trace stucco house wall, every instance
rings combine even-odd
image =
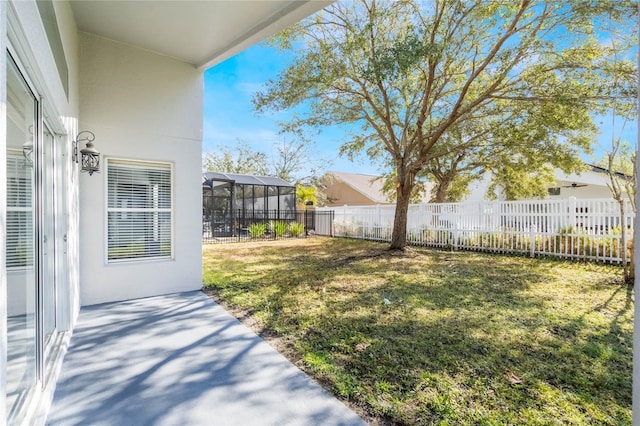
[[[106,173],[101,173],[81,180],[80,187],[80,249],[82,260],[80,271],[82,305],[87,305],[201,288],[201,215],[200,168],[202,131],[203,85],[202,73],[193,66],[177,60],[90,34],[80,33],[80,77],[81,111],[80,130],[87,129],[95,133],[97,146],[103,155],[103,165],[110,158],[167,162],[173,164],[174,248],[174,260],[143,260],[111,264],[106,264],[106,203],[105,199]]]
[[[342,205],[357,206],[372,205],[379,204],[375,201],[350,187],[346,183],[337,181],[327,186],[326,192],[331,199],[332,200],[325,205],[329,207],[334,206],[344,206]]]
[[[325,204],[326,207],[347,205],[352,206],[379,205],[393,204],[388,197],[383,191],[383,186],[382,181],[377,176],[335,171],[329,171],[323,176],[322,180],[325,187],[324,191],[328,200]]]
[[[565,199],[570,197],[574,197],[578,199],[608,199],[612,198],[612,193],[607,186],[599,185],[577,186],[575,187],[571,186],[571,182],[560,186],[560,195],[549,195],[548,199]]]
[[[58,295],[58,306],[62,307],[59,312],[59,324],[67,327],[61,329],[66,331],[71,329],[80,309],[79,252],[79,188],[80,174],[76,167],[71,166],[67,160],[63,172],[63,181],[70,183],[66,188],[66,196],[62,201],[64,205],[63,209],[68,212],[66,217],[67,242],[65,246],[63,241],[59,241],[58,252],[66,252],[65,267],[59,267],[60,270],[67,269],[67,276],[63,278],[67,283],[67,293]],[[62,139],[66,159],[70,155],[72,148],[72,142],[78,130],[77,125],[80,112],[78,37],[78,32],[72,9],[68,2],[53,2],[60,32],[60,37],[64,47],[68,69],[68,99],[61,98],[58,102],[61,118],[67,134]]]
[[[607,174],[602,171],[586,170],[578,174],[577,173],[567,174],[556,168],[555,173],[555,187],[560,188],[560,193],[557,195],[549,195],[547,198],[552,200],[565,199],[572,197],[579,199],[608,199],[612,198],[612,194],[610,190],[607,186],[608,179]],[[468,197],[463,201],[482,201],[486,200],[486,194],[491,182],[491,173],[484,173],[482,178],[472,183],[469,188],[470,190]],[[503,199],[498,188],[498,199]]]

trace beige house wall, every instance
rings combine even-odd
[[[327,207],[348,205],[353,206],[376,205],[376,202],[342,182],[335,182],[327,186],[325,192],[331,201],[326,204]]]
[[[80,33],[80,81],[81,107],[80,128],[93,130],[105,166],[109,158],[170,163],[173,168],[173,193],[174,257],[170,259],[107,263],[106,258],[106,172],[84,177],[80,183],[80,242],[81,264],[80,272],[81,304],[88,305],[200,289],[202,285],[201,272],[201,187],[202,178],[200,166],[201,159],[203,87],[202,72],[191,65],[135,47],[86,33]]]

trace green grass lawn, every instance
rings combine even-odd
[[[407,253],[388,252],[386,244],[346,239],[315,238],[299,240],[204,246],[204,288],[223,304],[267,335],[277,337],[279,349],[308,373],[374,423],[429,424],[631,424],[633,293],[622,281],[619,267],[464,252],[450,252],[416,248]]]

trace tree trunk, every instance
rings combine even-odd
[[[618,203],[620,207],[620,257],[622,261],[622,273],[624,280],[627,284],[633,284],[635,277],[635,265],[633,261],[633,249],[631,249],[631,261],[629,261],[629,257],[627,254],[627,247],[629,244],[627,241],[627,221],[625,215],[624,200],[619,198]]]
[[[632,238],[629,244],[630,248],[629,269],[627,276],[627,280],[626,281],[628,285],[633,286],[634,286],[635,280],[635,253],[634,255],[635,247],[635,242],[633,238]]]
[[[397,190],[397,197],[393,228],[390,249],[395,250],[404,250],[407,245],[407,241],[406,237],[407,231],[407,223],[408,209],[411,193],[414,185],[413,181],[409,182],[405,181],[399,183]]]
[[[434,203],[443,203],[445,202],[448,190],[451,183],[451,180],[447,178],[442,178],[438,183],[436,189],[435,196],[433,200]]]
[[[620,212],[621,233],[620,246],[621,244],[620,252],[623,269],[623,273],[624,279],[626,283],[632,283],[634,279],[634,274],[633,270],[634,266],[632,261],[630,265],[628,261],[627,248],[627,224],[626,222],[624,201],[622,198],[618,200]]]

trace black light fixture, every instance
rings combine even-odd
[[[86,141],[86,146],[80,150],[81,166],[81,172],[88,172],[90,176],[95,172],[99,172],[100,168],[100,153],[94,148],[93,142],[96,136],[90,131],[80,131],[77,135],[73,144],[73,160],[78,164],[78,143]]]

